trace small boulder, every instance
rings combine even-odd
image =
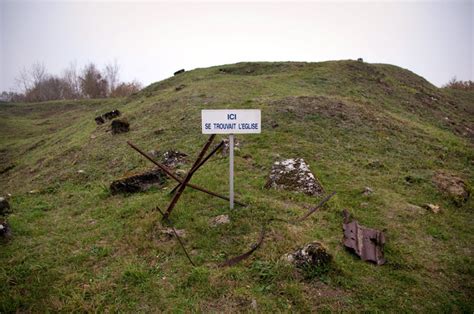
[[[122,133],[129,132],[130,126],[129,122],[125,119],[119,119],[112,121],[111,127],[112,129],[112,131],[113,134],[118,134]]]
[[[110,188],[112,194],[127,193],[134,193],[141,192],[145,191],[154,186],[157,187],[161,187],[166,181],[166,174],[160,169],[153,169],[155,170],[145,172],[140,174],[133,175],[122,178],[112,182]]]
[[[443,172],[437,172],[433,178],[433,182],[442,193],[451,197],[454,202],[458,206],[460,206],[467,201],[470,195],[470,192],[465,182],[461,178],[454,175]]]
[[[267,181],[265,188],[272,188],[288,190],[302,192],[308,195],[316,196],[320,196],[324,194],[324,189],[320,183],[310,170],[309,167],[302,158],[297,158],[293,159],[289,159],[278,161],[274,163]]]
[[[0,197],[0,216],[5,216],[10,213],[11,213],[11,208],[9,203],[4,197]]]
[[[218,215],[220,216],[213,217],[210,221],[210,225],[213,227],[215,227],[219,225],[226,224],[230,223],[230,219],[228,215]]]
[[[435,214],[439,213],[441,210],[440,206],[439,205],[431,204],[427,203],[429,204],[425,204],[423,207],[428,210]]]
[[[321,243],[317,242],[311,242],[291,253],[285,254],[283,259],[295,265],[296,267],[305,269],[309,267],[314,268],[327,268],[332,260],[332,256],[328,253],[326,249]]]

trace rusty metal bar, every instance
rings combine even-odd
[[[323,199],[321,201],[317,206],[309,210],[306,214],[299,218],[295,220],[288,222],[295,223],[300,222],[304,220],[320,208],[336,194],[336,192],[334,191]]]
[[[161,169],[169,176],[175,180],[180,183],[182,183],[182,180],[171,172],[167,167],[157,162],[151,157],[129,141],[127,141],[128,145],[132,147],[135,150],[154,164]],[[229,198],[201,187],[190,183],[188,183],[187,186],[200,191],[219,198],[229,201]],[[235,203],[245,207],[247,205],[241,202],[235,201]]]
[[[159,211],[163,218],[171,228],[176,237],[186,256],[190,263],[194,266],[196,266],[195,265],[191,259],[181,239],[175,229],[169,218],[165,217],[165,216],[161,209],[157,206],[154,208],[157,209]]]
[[[208,140],[201,151],[190,170],[187,174],[170,203],[165,214],[164,218],[168,218],[175,206],[186,186],[192,177],[194,173],[192,170],[200,163],[216,135],[212,134],[209,138]]]
[[[203,160],[194,168],[193,168],[189,171],[193,173],[196,171],[211,157],[224,145],[224,141],[221,141]],[[171,191],[170,194],[174,194],[174,192],[178,189],[181,184],[182,183],[178,183]]]
[[[220,264],[219,267],[225,267],[232,266],[249,257],[255,251],[261,246],[264,240],[266,228],[264,224],[261,229],[260,236],[258,242],[253,245],[252,245],[251,249],[243,254],[240,255],[227,260]]]

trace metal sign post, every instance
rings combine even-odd
[[[234,209],[234,135],[230,133],[229,138],[229,189],[230,209]]]
[[[246,109],[226,109],[222,110],[201,110],[202,122],[202,134],[229,134],[229,191],[230,209],[234,209],[234,134],[246,134],[261,133],[261,111],[254,109],[244,110]]]

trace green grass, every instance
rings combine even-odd
[[[0,104],[0,170],[14,164],[12,169],[0,175],[1,194],[11,193],[13,239],[0,247],[0,283],[0,311],[141,311],[146,312],[169,311],[252,311],[256,301],[258,311],[374,311],[473,312],[474,270],[472,223],[473,197],[460,208],[436,189],[431,180],[438,169],[455,173],[474,187],[473,143],[463,128],[474,125],[473,93],[439,89],[409,71],[388,65],[339,61],[318,63],[245,63],[194,70],[151,85],[128,99],[62,101],[37,104]],[[166,241],[160,236],[161,218],[153,206],[167,207],[174,182],[169,181],[164,189],[129,195],[110,195],[108,187],[113,180],[129,172],[150,169],[152,165],[127,146],[126,141],[130,140],[146,151],[176,149],[195,157],[207,138],[200,133],[200,110],[207,108],[260,108],[263,126],[261,135],[236,136],[243,144],[235,159],[237,197],[250,206],[229,212],[227,203],[194,190],[186,190],[171,216],[176,228],[187,230],[185,244],[197,266],[191,267],[176,241]],[[217,268],[219,262],[247,250],[258,238],[261,225],[270,218],[296,218],[320,199],[286,191],[267,190],[263,187],[272,164],[276,159],[303,157],[328,191],[338,191],[325,208],[297,226],[274,221],[270,226],[263,246],[248,259],[231,268]],[[378,267],[361,261],[341,247],[343,208],[348,209],[364,226],[386,230],[386,265]],[[281,256],[313,240],[322,242],[333,256],[332,268],[319,274],[299,272],[281,261]],[[198,171],[191,181],[217,192],[227,193],[228,159],[217,155]],[[112,136],[108,125],[96,126],[93,117],[112,109],[119,109],[131,123],[131,132]],[[439,204],[444,210],[439,214],[406,210],[409,204],[421,205],[427,203]],[[210,229],[208,220],[220,214],[230,214],[231,224]],[[365,186],[373,187],[374,193],[368,197],[361,194]],[[187,85],[180,91],[174,91],[179,84]],[[223,67],[230,69],[227,74],[218,71]],[[307,103],[298,96],[312,97]]]

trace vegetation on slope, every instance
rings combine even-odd
[[[0,104],[0,192],[13,194],[10,200],[14,213],[9,218],[15,238],[0,247],[0,287],[0,311],[14,310],[169,311],[189,310],[208,311],[252,310],[256,303],[259,311],[364,310],[473,311],[473,269],[472,198],[460,207],[436,189],[431,177],[438,171],[445,171],[462,177],[471,187],[474,183],[473,108],[474,93],[468,91],[439,89],[411,72],[394,66],[347,61],[316,63],[244,63],[193,70],[151,85],[128,99],[63,101],[33,104]],[[163,241],[158,232],[161,226],[161,214],[152,210],[155,205],[165,206],[171,200],[168,192],[175,182],[169,181],[167,189],[123,196],[110,194],[108,186],[114,179],[128,173],[150,169],[152,165],[128,147],[125,141],[130,140],[147,151],[174,149],[196,156],[206,139],[200,132],[200,110],[206,108],[258,108],[262,110],[263,134],[239,136],[242,146],[235,160],[237,197],[250,206],[229,212],[227,203],[190,189],[186,190],[171,217],[177,228],[186,229],[185,243],[198,267],[191,267],[175,241]],[[310,219],[296,226],[274,222],[263,246],[250,258],[232,268],[218,268],[217,263],[246,250],[257,239],[261,223],[272,217],[291,218],[299,216],[320,200],[303,194],[263,189],[273,161],[293,157],[304,157],[327,191],[337,191],[337,195]],[[349,209],[362,225],[387,231],[386,266],[377,266],[363,262],[346,251],[341,245],[343,208]],[[335,259],[331,271],[309,280],[280,260],[281,256],[313,240],[323,242]],[[192,182],[226,194],[228,158],[215,157],[193,176]],[[129,133],[112,135],[107,124],[96,126],[94,117],[112,109],[119,109],[132,125]],[[231,216],[231,224],[210,229],[209,219],[225,212]],[[413,206],[427,203],[439,204],[444,210],[437,215]],[[361,192],[368,185],[375,192],[365,197]]]

